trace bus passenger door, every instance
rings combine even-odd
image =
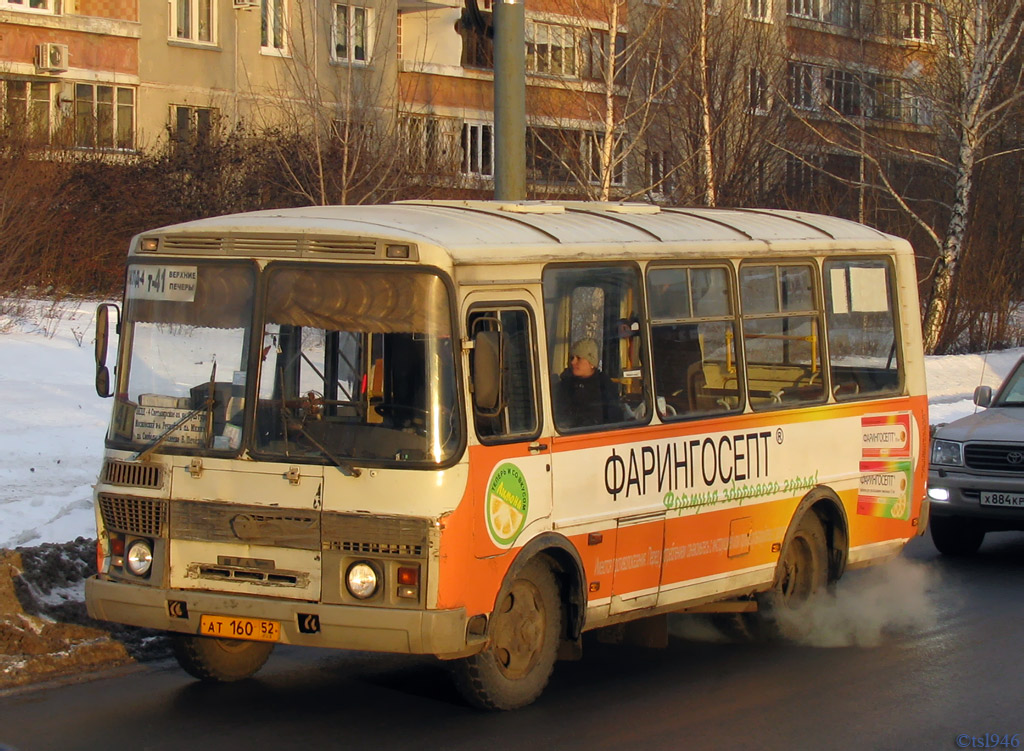
[[[474,498],[474,555],[479,558],[490,557],[519,544],[550,527],[551,505],[551,479],[550,430],[542,429],[536,358],[537,346],[532,294],[522,290],[471,296],[468,301],[467,336],[472,348],[468,350],[468,371],[470,387],[471,428],[479,445],[470,445],[470,477]]]

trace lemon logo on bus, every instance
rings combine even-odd
[[[488,485],[485,506],[485,515],[489,533],[493,541],[501,546],[508,546],[517,538],[526,522],[529,505],[529,494],[525,476],[515,464],[505,463],[498,466],[494,472]]]

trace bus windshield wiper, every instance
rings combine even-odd
[[[212,429],[213,408],[215,404],[214,387],[216,375],[216,360],[211,370],[211,375],[207,397],[201,405],[191,411],[165,430],[153,441],[144,448],[131,457],[131,461],[145,461],[166,439],[172,433],[195,416],[205,411],[207,414],[206,447],[209,447],[210,437]]]

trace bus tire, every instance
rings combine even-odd
[[[182,634],[173,634],[172,642],[174,654],[179,664],[187,673],[200,680],[212,682],[230,682],[244,679],[252,676],[265,664],[274,648],[274,643],[249,641]]]
[[[488,625],[489,641],[484,650],[472,656],[454,661],[452,668],[457,688],[466,701],[477,708],[489,710],[511,710],[530,704],[542,693],[553,670],[562,629],[563,612],[558,587],[552,570],[542,558],[536,558],[521,570],[504,590]]]
[[[967,519],[954,517],[932,516],[929,521],[930,535],[935,546],[943,555],[952,556],[962,556],[971,555],[977,552],[983,541],[986,533],[981,527]]]
[[[825,588],[828,578],[828,548],[822,523],[813,511],[808,510],[802,517],[784,547],[779,558],[772,587],[757,597],[758,605],[756,627],[752,630],[759,635],[773,638],[781,636],[780,621],[798,610],[817,592]]]

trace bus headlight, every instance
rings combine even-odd
[[[153,556],[151,545],[147,540],[135,540],[128,546],[125,557],[125,566],[133,575],[141,577],[147,575],[152,566]]]
[[[367,599],[371,597],[377,592],[380,583],[377,569],[367,561],[361,561],[353,564],[349,567],[346,576],[346,585],[350,593],[358,599]]]

